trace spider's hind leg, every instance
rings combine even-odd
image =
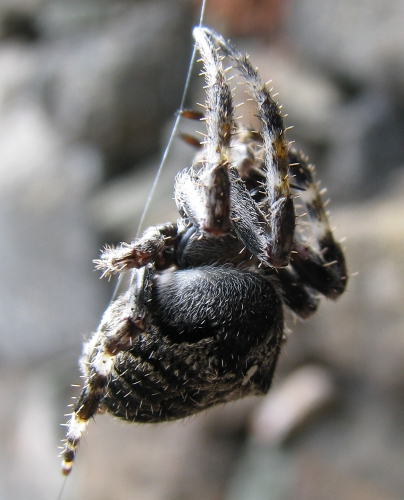
[[[65,476],[70,473],[75,456],[77,447],[86,429],[89,419],[96,414],[105,395],[108,382],[112,372],[117,354],[130,348],[134,339],[145,331],[148,320],[145,304],[151,300],[151,294],[152,280],[154,276],[154,268],[151,264],[138,270],[134,270],[131,287],[128,292],[122,295],[111,304],[106,311],[97,330],[89,341],[85,344],[81,367],[85,380],[80,394],[75,404],[71,418],[67,425],[67,431],[64,449],[62,453],[62,471]]]

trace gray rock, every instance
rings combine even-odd
[[[41,109],[34,104],[25,103],[0,114],[0,125],[3,132],[0,137],[0,147],[2,184],[0,188],[1,236],[0,258],[5,264],[0,277],[0,318],[1,323],[0,356],[9,360],[18,360],[30,363],[72,346],[80,339],[80,334],[94,327],[100,294],[91,271],[91,260],[97,247],[94,236],[90,231],[85,215],[86,197],[96,182],[101,166],[99,155],[86,146],[66,147],[62,139],[49,122]]]
[[[308,55],[330,71],[361,85],[367,85],[371,82],[384,82],[388,77],[383,70],[384,62],[386,58],[391,62],[394,57],[396,63],[403,64],[404,59],[402,30],[403,4],[400,0],[388,0],[381,2],[377,0],[365,0],[354,2],[347,0],[339,0],[331,2],[323,2],[319,0],[305,0],[291,4],[290,17],[288,21],[289,35],[299,47],[301,52]]]
[[[104,156],[107,176],[114,176],[154,153],[161,129],[167,118],[173,114],[179,104],[191,48],[190,27],[184,20],[185,14],[181,3],[175,0],[168,1],[99,3],[62,3],[50,4],[44,13],[42,21],[43,29],[51,41],[46,50],[46,64],[42,65],[40,93],[47,111],[71,140],[85,139],[101,150]]]

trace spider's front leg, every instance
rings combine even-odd
[[[229,150],[232,133],[234,129],[232,95],[216,50],[210,38],[201,30],[194,29],[194,34],[204,65],[204,71],[206,82],[206,110],[205,117],[207,133],[204,143],[204,154],[201,171],[196,174],[187,170],[183,171],[177,179],[176,193],[177,203],[180,208],[196,227],[200,227],[205,232],[216,237],[229,232],[231,227],[230,214],[230,207]]]
[[[289,263],[293,242],[295,226],[295,217],[294,206],[289,187],[289,176],[288,145],[285,139],[283,119],[278,105],[272,98],[269,91],[256,70],[252,66],[247,57],[238,52],[232,45],[224,40],[222,36],[206,28],[201,28],[208,37],[213,40],[222,49],[225,54],[233,60],[237,68],[248,84],[252,96],[257,103],[258,109],[258,117],[261,123],[261,132],[264,149],[264,167],[266,178],[263,188],[266,192],[266,200],[260,203],[257,218],[261,219],[263,214],[265,219],[258,232],[262,235],[260,239],[264,242],[263,247],[258,255],[260,259],[274,267],[283,267]],[[239,238],[248,240],[248,229],[239,228]]]
[[[233,228],[237,236],[250,253],[257,256],[263,262],[274,267],[281,267],[288,264],[293,241],[295,222],[293,201],[289,192],[287,150],[280,111],[256,72],[247,60],[225,43],[223,39],[206,28],[195,28],[193,33],[204,63],[204,72],[207,84],[206,89],[206,114],[207,135],[204,144],[203,157],[200,161],[202,168],[197,172],[193,169],[186,169],[178,175],[176,185],[176,200],[180,212],[198,231],[221,237]],[[235,166],[231,164],[232,135],[234,131],[232,96],[217,51],[215,43],[223,49],[227,55],[236,60],[238,67],[250,86],[252,94],[258,103],[259,115],[262,122],[262,135],[264,140],[266,177],[265,188],[267,192],[266,200],[257,205]]]
[[[97,330],[90,339],[84,345],[84,350],[81,362],[81,370],[85,379],[81,392],[74,406],[71,418],[67,425],[68,429],[63,452],[62,471],[65,475],[69,474],[75,457],[77,447],[85,431],[89,419],[97,413],[100,403],[105,396],[108,381],[112,372],[117,354],[131,348],[134,339],[146,331],[148,327],[147,303],[151,300],[152,281],[154,276],[154,266],[149,264],[133,273],[131,286],[127,292],[111,303],[105,312]]]

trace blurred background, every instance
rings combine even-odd
[[[241,52],[248,52],[265,80],[270,80],[291,126],[288,138],[308,154],[331,198],[332,221],[338,238],[344,238],[351,277],[346,294],[336,303],[323,302],[317,315],[305,323],[287,319],[288,335],[272,392],[264,399],[248,399],[209,411],[188,421],[154,426],[129,425],[103,415],[91,422],[61,499],[137,500],[398,500],[404,498],[404,305],[404,195],[404,0],[374,0],[207,0],[205,23],[233,40]],[[192,28],[198,21],[200,2],[185,0],[0,0],[0,260],[3,264],[0,276],[0,499],[56,499],[62,486],[57,447],[64,434],[65,413],[80,380],[77,365],[83,339],[93,331],[110,299],[114,283],[100,282],[92,264],[104,244],[132,240],[179,105],[193,45]],[[191,163],[193,149],[176,138],[144,225],[176,219],[173,185],[175,173]],[[196,67],[186,105],[192,107],[203,100],[202,82]],[[196,123],[181,123],[180,130],[192,132]],[[241,112],[248,123],[255,110],[248,108]]]

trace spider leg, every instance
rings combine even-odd
[[[295,217],[293,201],[290,193],[288,176],[289,164],[287,153],[288,145],[285,139],[283,119],[278,105],[272,98],[269,91],[247,58],[239,52],[220,35],[206,28],[202,28],[209,38],[213,39],[226,55],[234,61],[237,68],[248,84],[251,94],[257,103],[258,109],[258,117],[261,123],[261,132],[264,148],[264,165],[266,177],[265,188],[267,195],[267,201],[261,204],[263,211],[266,215],[267,227],[266,231],[268,241],[266,252],[273,267],[281,267],[288,264],[292,248],[295,225]]]
[[[271,243],[272,239],[266,230],[268,226],[266,216],[259,208],[248,189],[246,184],[242,179],[237,168],[233,166],[230,170],[231,190],[231,216],[234,229],[238,237],[249,251],[260,259],[260,261],[275,267],[277,263],[269,256]]]
[[[307,159],[300,153],[290,149],[289,154],[291,176],[293,176],[293,182],[300,190],[301,198],[310,220],[312,232],[318,245],[318,249],[304,241],[297,233],[291,264],[303,280],[324,295],[330,298],[335,299],[341,295],[346,288],[347,280],[347,269],[344,255],[340,246],[334,239],[318,186],[314,178],[314,167],[308,164]]]
[[[131,268],[139,268],[151,262],[155,263],[158,269],[166,268],[173,263],[173,250],[176,238],[178,234],[178,229],[177,224],[167,223],[154,227],[149,227],[141,237],[130,243],[122,243],[117,247],[106,247],[102,253],[99,259],[94,260],[97,269],[103,272],[102,277],[122,272]]]
[[[128,292],[112,302],[105,312],[98,328],[89,341],[85,343],[81,367],[85,380],[80,394],[75,404],[71,418],[67,425],[68,429],[66,436],[65,447],[62,453],[62,471],[64,475],[69,475],[75,456],[77,447],[86,429],[89,419],[95,415],[106,392],[108,381],[114,366],[117,353],[130,349],[135,338],[144,333],[147,328],[148,320],[146,305],[151,299],[152,280],[154,276],[154,266],[149,264],[148,266],[135,271],[132,278],[132,283]]]
[[[195,29],[193,33],[204,64],[204,72],[206,83],[206,107],[205,117],[207,132],[206,140],[204,142],[204,165],[199,176],[199,181],[203,187],[202,197],[204,208],[202,216],[202,230],[215,236],[229,232],[231,226],[230,217],[230,183],[228,171],[229,167],[229,150],[232,133],[234,128],[232,95],[216,50],[210,38],[201,29]],[[181,189],[182,183],[177,181],[177,185],[181,193],[180,197],[186,199],[185,204],[188,205],[189,196],[187,191]]]
[[[307,284],[291,266],[277,270],[276,275],[282,286],[284,302],[294,313],[302,319],[308,319],[317,310],[319,303],[319,298],[314,289],[307,285]]]

